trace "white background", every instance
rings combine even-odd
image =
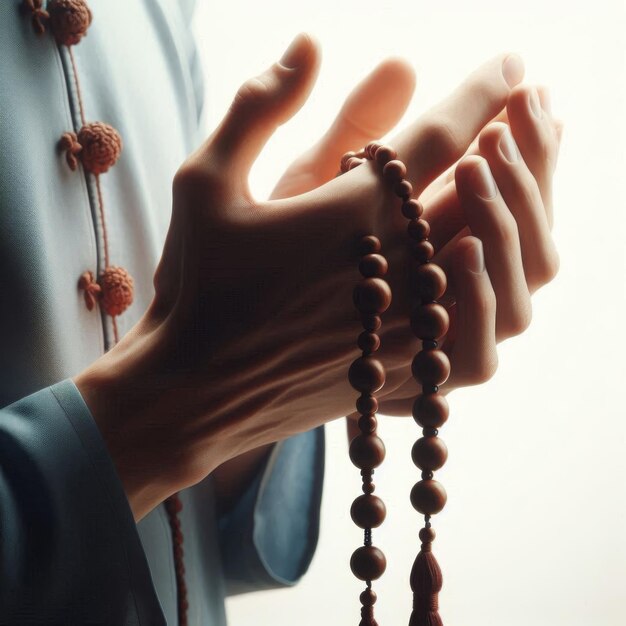
[[[500,51],[517,51],[526,60],[526,81],[550,86],[553,112],[566,122],[555,184],[555,238],[562,266],[556,279],[533,296],[533,323],[524,334],[499,345],[500,369],[487,384],[450,394],[451,418],[442,431],[450,451],[449,462],[439,475],[449,494],[448,506],[436,520],[436,551],[445,576],[441,613],[447,626],[623,626],[626,622],[626,430],[623,310],[626,298],[624,283],[625,192],[625,6],[618,1],[566,2],[485,0],[434,2],[411,0],[363,0],[263,1],[230,0],[199,7],[195,25],[207,77],[208,129],[220,120],[240,84],[278,59],[293,37],[302,30],[313,33],[322,43],[324,60],[316,88],[300,114],[276,134],[255,167],[251,181],[256,196],[265,198],[289,161],[315,141],[327,127],[349,90],[385,56],[401,55],[413,62],[418,74],[418,89],[401,127],[444,96],[474,68]],[[348,461],[343,422],[327,425],[328,456],[319,547],[308,574],[295,588],[247,595],[227,602],[231,625],[306,626],[359,624],[357,594],[362,586],[349,572],[348,559],[362,537],[349,518],[349,506],[359,489],[358,471]],[[408,575],[417,547],[418,518],[407,497],[417,474],[410,460],[410,445],[419,432],[411,419],[382,417],[381,431],[388,450],[387,461],[377,473],[379,492],[388,505],[388,519],[374,539],[388,556],[387,574],[374,586],[379,593],[377,615],[381,626],[407,624],[410,607]]]

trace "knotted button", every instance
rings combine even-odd
[[[127,309],[133,302],[134,288],[134,281],[130,274],[123,268],[119,266],[109,266],[100,274],[99,281],[102,290],[101,301],[101,305],[107,314],[114,316],[119,315]]]
[[[84,296],[87,309],[91,311],[98,299],[105,312],[111,316],[121,315],[133,302],[134,288],[134,282],[132,277],[124,268],[117,266],[108,266],[100,275],[98,281],[95,280],[92,271],[84,271],[79,280],[78,287],[84,291]]]
[[[77,136],[78,142],[82,148],[80,155],[81,160],[86,170],[96,174],[100,174],[105,172],[115,164],[120,155],[122,148],[122,141],[121,137],[115,128],[105,123],[99,122],[95,122],[84,125],[80,130]]]
[[[85,170],[97,174],[104,173],[115,164],[119,157],[122,149],[122,139],[116,129],[106,123],[95,122],[84,125],[77,134],[70,132],[64,133],[59,142],[59,149],[65,152],[68,165],[72,170],[76,169],[78,160],[82,161]]]
[[[77,44],[86,33],[92,21],[92,13],[84,0],[50,0],[47,6],[50,22],[50,26],[56,40],[59,44],[69,46]]]

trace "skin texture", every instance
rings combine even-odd
[[[155,296],[146,313],[119,343],[74,379],[93,414],[118,471],[137,521],[172,493],[200,481],[213,471],[221,495],[238,493],[275,442],[353,412],[356,395],[347,380],[347,369],[360,352],[355,343],[362,326],[351,299],[352,286],[359,280],[355,244],[363,234],[377,233],[390,266],[387,278],[394,294],[391,306],[384,314],[379,355],[387,371],[386,384],[378,394],[381,413],[410,415],[410,401],[420,390],[410,377],[410,362],[419,348],[407,325],[410,307],[407,285],[410,262],[406,247],[406,220],[394,208],[398,203],[369,162],[335,179],[338,159],[344,151],[363,144],[393,127],[406,108],[414,87],[413,72],[399,59],[385,62],[354,91],[327,134],[287,170],[268,201],[256,201],[246,183],[251,165],[275,129],[295,114],[310,93],[320,65],[319,45],[310,37],[302,34],[296,44],[300,65],[292,68],[278,63],[241,86],[228,113],[206,142],[184,162],[174,178],[172,216],[163,254],[154,278]],[[451,276],[447,297],[453,322],[444,346],[451,356],[453,375],[441,390],[487,381],[497,367],[496,342],[523,331],[530,320],[530,293],[553,277],[559,262],[549,234],[550,187],[557,149],[557,127],[547,114],[532,129],[523,107],[529,87],[518,87],[524,70],[517,58],[503,53],[478,69],[449,97],[388,142],[407,165],[415,196],[424,196],[439,263]],[[497,162],[497,138],[507,124],[488,122],[504,114],[518,139],[524,160],[510,166]],[[501,191],[491,201],[478,200],[472,190],[473,171],[482,159],[490,163]],[[403,86],[392,108],[372,98],[381,82],[394,79]],[[483,239],[487,271],[471,274],[464,261],[479,248]],[[469,155],[458,162],[476,138],[479,156]],[[453,181],[446,171],[455,165]]]

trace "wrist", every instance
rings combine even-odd
[[[141,519],[167,497],[191,483],[185,478],[185,445],[172,429],[172,420],[165,408],[172,403],[171,392],[160,373],[151,336],[139,332],[134,328],[122,341],[72,379],[89,409],[115,467],[136,522]]]

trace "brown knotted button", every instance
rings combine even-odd
[[[123,312],[133,303],[134,283],[132,276],[123,268],[118,266],[109,266],[100,274],[99,281],[102,291],[100,302],[102,307],[106,313],[112,316],[120,315]]]
[[[105,123],[99,122],[95,122],[84,125],[80,130],[77,136],[77,140],[81,147],[80,158],[86,170],[95,174],[100,174],[105,172],[115,164],[120,155],[122,148],[122,139],[118,132],[111,126]]]
[[[77,44],[86,33],[92,21],[92,13],[84,0],[50,0],[47,6],[50,22],[50,26],[56,40],[59,44],[69,46]]]

